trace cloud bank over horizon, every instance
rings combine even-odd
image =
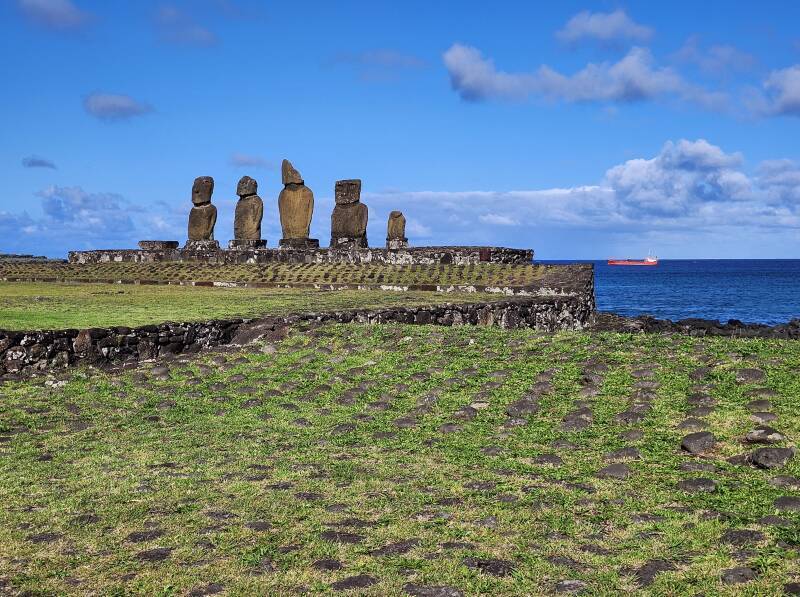
[[[727,152],[703,139],[693,140],[667,141],[656,156],[632,159],[609,168],[597,183],[571,187],[528,190],[451,190],[372,192],[365,190],[363,199],[370,209],[369,235],[373,246],[382,246],[387,218],[392,209],[402,209],[408,219],[408,236],[413,244],[480,244],[534,246],[544,230],[554,231],[564,239],[591,233],[608,240],[606,246],[598,245],[596,254],[562,256],[602,258],[618,240],[639,236],[677,247],[694,234],[734,234],[741,239],[762,235],[796,238],[800,230],[800,164],[782,158],[759,163],[750,175],[744,169],[745,159],[741,153]],[[148,206],[131,202],[117,194],[89,192],[80,187],[48,187],[37,193],[44,216],[36,219],[27,214],[0,213],[0,231],[12,239],[12,245],[26,252],[37,245],[56,257],[73,248],[133,247],[138,240],[149,238],[171,238],[185,241],[185,220],[189,211],[183,203]],[[325,244],[329,236],[328,215],[334,206],[332,196],[318,197],[311,231]],[[263,233],[274,244],[280,234],[276,204],[267,197]],[[224,242],[231,223],[234,201],[214,199],[220,213],[216,236]]]

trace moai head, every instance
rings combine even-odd
[[[237,194],[239,197],[243,197],[257,194],[257,181],[249,176],[243,176],[239,181],[237,187]]]
[[[340,180],[335,182],[335,201],[337,205],[357,203],[360,201],[361,183],[361,179],[348,179],[346,180]]]
[[[301,175],[288,160],[284,159],[282,163],[282,182],[284,185],[291,184],[303,184],[304,182]]]
[[[192,201],[194,205],[202,205],[210,203],[214,188],[214,179],[208,175],[195,178],[192,189]]]

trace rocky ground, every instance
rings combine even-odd
[[[272,595],[337,592],[377,595],[449,596],[483,594],[530,595],[562,593],[691,595],[800,593],[800,465],[793,446],[800,429],[800,343],[789,341],[591,332],[550,335],[521,330],[349,324],[296,329],[253,346],[151,363],[123,372],[69,371],[63,380],[33,380],[0,385],[0,549],[0,592],[27,594]]]

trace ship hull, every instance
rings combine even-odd
[[[646,261],[648,260],[637,260],[615,259],[609,259],[607,262],[608,265],[625,266],[655,266],[659,264],[657,260]]]

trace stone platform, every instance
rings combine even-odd
[[[148,263],[153,262],[199,262],[216,264],[263,263],[347,263],[355,264],[380,263],[399,265],[425,265],[442,264],[465,265],[484,263],[496,263],[522,265],[532,263],[534,250],[499,247],[459,246],[436,246],[432,247],[411,247],[396,249],[374,248],[350,249],[332,249],[254,248],[224,249],[210,248],[204,250],[194,247],[190,250],[183,248],[102,250],[69,252],[68,263],[83,264],[122,262]]]

